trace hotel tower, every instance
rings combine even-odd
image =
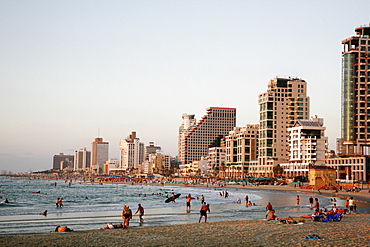
[[[342,89],[341,106],[341,118],[342,139],[344,148],[343,151],[349,155],[357,154],[362,155],[370,155],[370,24],[368,25],[355,28],[355,35],[342,41],[343,46],[342,59],[342,81],[341,85]]]
[[[210,145],[220,136],[226,136],[236,125],[236,108],[212,107],[206,108],[207,112],[197,124],[194,123],[194,115],[183,115],[184,122],[179,129],[179,159],[182,164],[188,164],[194,161],[199,161],[203,157],[207,157]]]
[[[100,174],[103,173],[104,169],[104,165],[109,158],[109,142],[105,142],[104,143],[103,138],[95,138],[93,142],[91,143],[92,147],[91,156],[91,166],[92,172],[96,174]]]
[[[289,134],[287,129],[293,126],[293,125],[297,119],[309,119],[310,106],[309,97],[307,97],[307,88],[306,81],[298,78],[276,78],[269,81],[267,92],[260,94],[258,99],[260,108],[260,114],[259,147],[259,154],[257,167],[254,168],[254,173],[258,176],[273,176],[273,167],[288,160],[289,149],[288,140]]]

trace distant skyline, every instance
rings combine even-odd
[[[307,81],[307,93],[311,102],[311,114],[324,118],[330,149],[335,149],[335,139],[340,137],[341,57],[342,48],[341,41],[355,34],[353,28],[370,23],[370,0],[360,0],[351,5],[346,1],[232,1],[68,1],[0,1],[0,115],[0,171],[24,172],[51,169],[53,155],[60,153],[73,154],[75,150],[85,147],[91,150],[91,142],[98,136],[109,143],[109,158],[119,158],[119,139],[125,139],[133,130],[146,146],[151,141],[162,148],[164,154],[177,155],[177,139],[183,113],[194,114],[198,121],[210,106],[237,107],[237,127],[259,122],[257,95],[266,91],[268,81],[276,76],[299,77]]]

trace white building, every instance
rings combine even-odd
[[[119,150],[120,148],[120,168],[127,170],[130,169],[138,169],[141,164],[143,163],[144,159],[144,143],[140,142],[140,139],[136,137],[136,132],[132,132],[132,134],[128,136],[125,140],[121,140],[120,143]]]
[[[298,119],[292,128],[288,128],[289,134],[289,163],[284,163],[280,165],[284,170],[284,175],[288,177],[298,177],[296,176],[308,177],[309,173],[309,165],[325,165],[328,138],[324,136],[326,127],[323,126],[323,119],[316,116],[308,120]]]
[[[74,157],[74,171],[86,171],[90,169],[91,159],[91,152],[86,150],[86,148],[83,148],[75,152]]]

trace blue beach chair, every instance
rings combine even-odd
[[[342,213],[338,213],[333,217],[333,221],[337,221],[337,222],[341,221],[341,217],[342,219],[341,214]]]
[[[332,214],[328,214],[325,219],[324,217],[322,220],[324,222],[329,222],[333,220],[333,218]]]

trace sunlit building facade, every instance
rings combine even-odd
[[[355,27],[355,35],[342,41],[343,46],[342,59],[342,84],[341,111],[342,120],[341,124],[342,130],[342,137],[345,148],[344,155],[350,155],[354,154],[359,155],[370,155],[370,25]]]

